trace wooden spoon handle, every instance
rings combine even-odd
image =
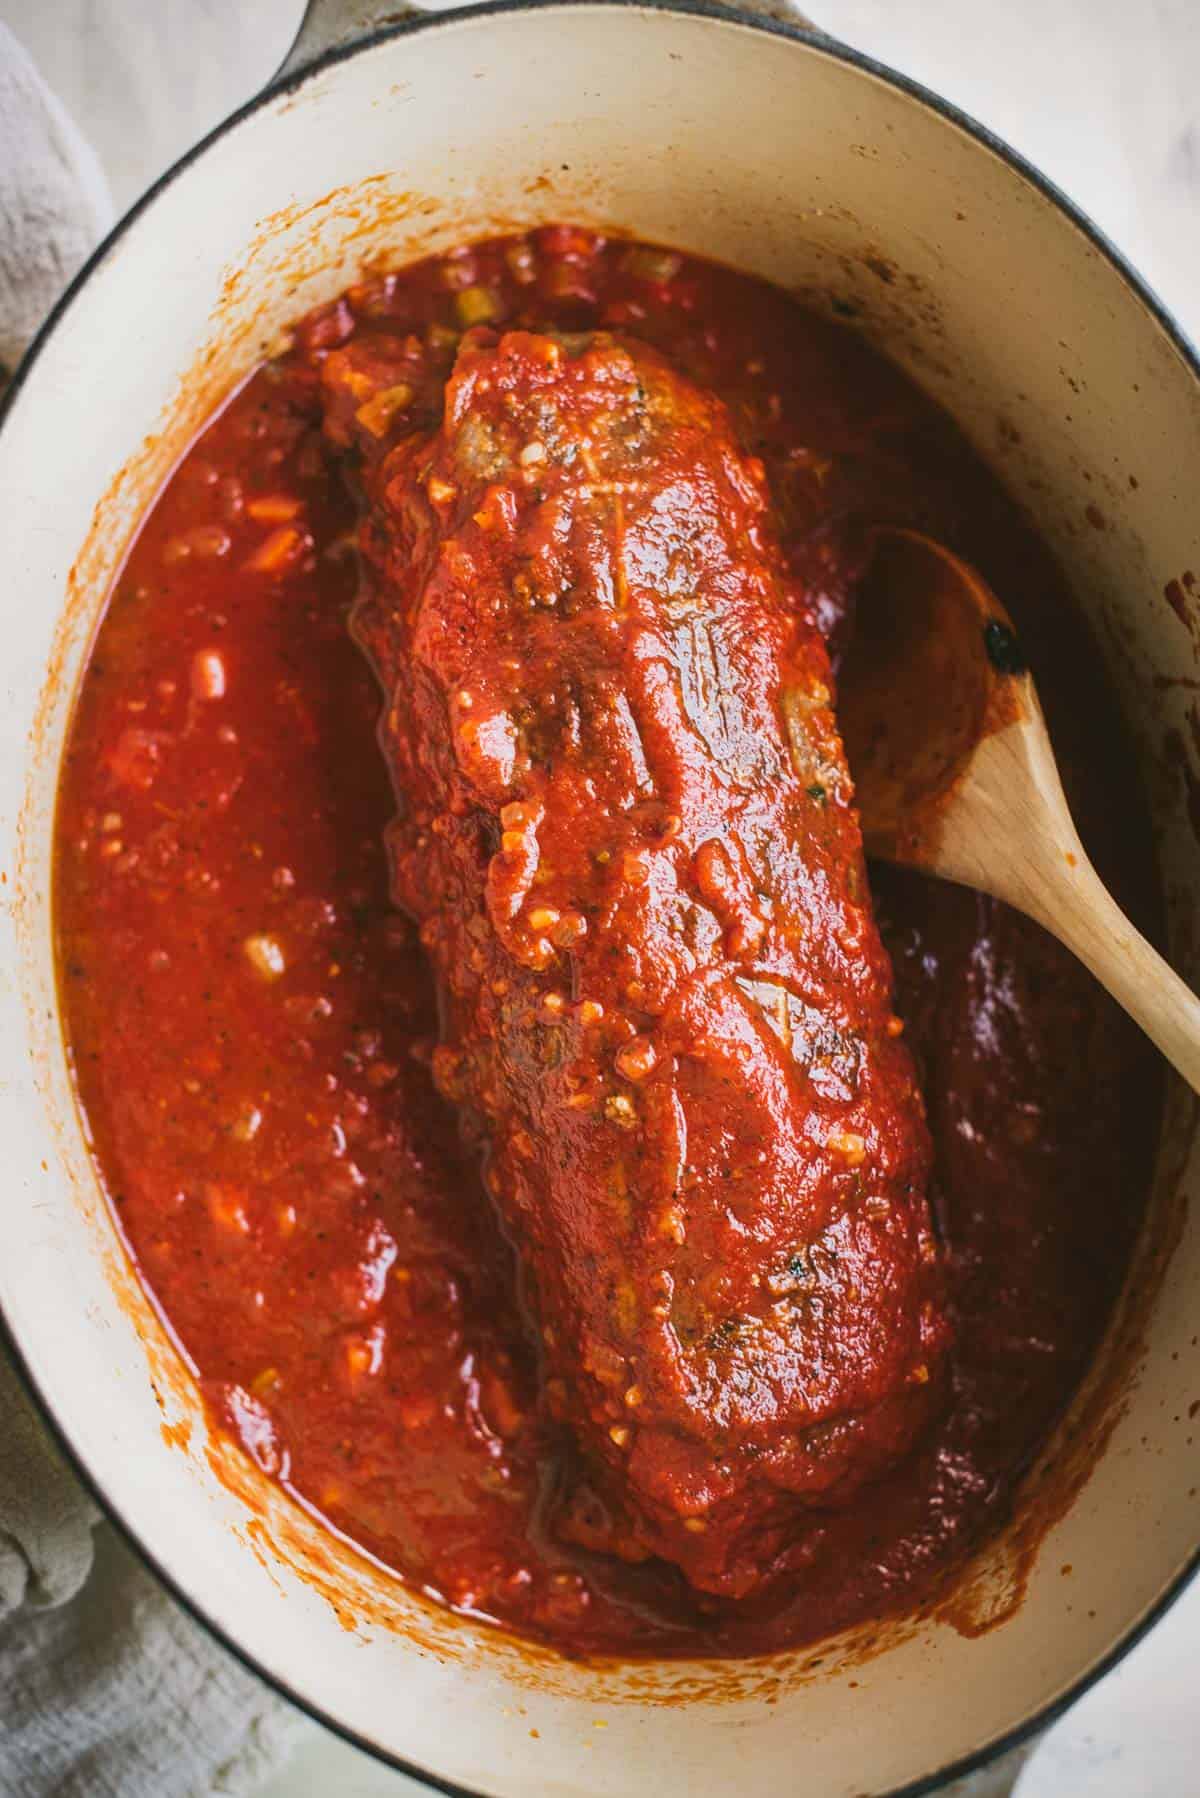
[[[927,864],[949,878],[989,892],[1032,916],[1070,948],[1135,1020],[1186,1081],[1200,1093],[1200,1000],[1131,924],[1097,874],[1081,844],[1070,815],[1035,695],[1030,687],[1023,719],[982,743],[945,819],[935,858]]]
[[[1129,921],[1079,849],[1073,869],[1064,865],[1053,915],[1041,920],[1071,949],[1124,1008],[1191,1087],[1200,1093],[1200,1000]]]

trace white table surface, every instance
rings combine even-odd
[[[1200,0],[927,0],[805,0],[818,21],[839,36],[950,97],[1032,159],[1095,219],[1149,279],[1186,329],[1200,341]],[[120,211],[192,142],[269,79],[293,38],[303,0],[0,0],[0,17],[21,38],[101,156]],[[1165,1798],[1200,1794],[1200,1586],[1199,1581],[1139,1647],[1042,1740],[1031,1757],[1017,1756],[960,1789],[977,1798]],[[369,1760],[314,1726],[290,1764],[262,1793],[262,1798],[399,1798],[425,1789]]]

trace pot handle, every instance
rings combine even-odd
[[[301,69],[314,63],[331,51],[343,48],[381,28],[427,11],[425,7],[413,4],[411,0],[337,0],[308,0],[295,38],[276,75],[276,80],[285,80]]]
[[[466,0],[424,0],[420,5],[413,0],[309,0],[295,39],[275,78],[285,80],[330,52],[345,47],[375,31],[405,19],[454,10]],[[734,0],[734,9],[792,25],[820,36],[828,36],[791,0]]]

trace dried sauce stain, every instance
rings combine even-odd
[[[1144,1256],[1084,1432],[1026,1499],[1015,1484],[1075,1388],[1108,1317],[1136,1237],[1158,1105],[1158,1072],[1139,1038],[1070,959],[1029,925],[979,897],[880,869],[871,878],[938,1150],[939,1214],[960,1330],[954,1403],[916,1456],[848,1511],[815,1512],[805,1576],[752,1616],[702,1605],[654,1564],[635,1567],[569,1550],[546,1529],[545,1496],[569,1447],[536,1408],[537,1358],[517,1302],[512,1263],[427,1073],[436,1020],[421,948],[388,907],[382,839],[394,802],[374,741],[375,698],[343,627],[355,584],[350,509],[315,430],[312,377],[343,331],[391,356],[408,332],[443,336],[447,369],[464,316],[482,306],[568,331],[610,325],[656,343],[728,402],[746,447],[764,460],[791,567],[836,650],[852,604],[864,522],[879,515],[947,537],[1009,602],[1046,702],[1085,840],[1129,910],[1154,925],[1151,856],[1119,726],[1060,580],[1027,527],[948,424],[867,347],[758,283],[666,251],[558,227],[358,283],[344,317],[331,307],[297,333],[298,352],[239,391],[167,486],[121,575],[81,698],[61,795],[56,880],[64,1011],[101,1164],[141,1270],[201,1373],[212,1416],[227,1433],[215,1463],[265,1518],[258,1546],[332,1592],[355,1618],[428,1635],[438,1653],[488,1652],[537,1685],[578,1677],[561,1649],[639,1700],[773,1691],[844,1668],[927,1626],[913,1608],[943,1602],[964,1557],[1005,1525],[1007,1578],[1091,1463],[1163,1261]],[[262,1499],[272,1479],[332,1522],[326,1566],[315,1520]],[[253,566],[270,531],[292,533],[271,568]],[[466,1617],[460,1622],[414,1595],[425,1585]],[[302,501],[298,524],[269,521],[284,498]],[[818,1656],[781,1650],[840,1630]],[[242,318],[250,290],[233,285],[226,302]],[[966,1619],[996,1612],[996,1580],[987,1594]],[[636,1659],[683,1657],[668,1675]],[[1111,1225],[1099,1242],[1091,1225],[1099,1203]],[[357,1582],[347,1537],[368,1557]],[[525,1639],[475,1629],[493,1618]]]
[[[1188,597],[1192,591],[1193,583],[1187,575],[1181,578],[1173,578],[1166,583],[1163,590],[1164,596],[1172,610],[1194,639],[1197,634],[1197,621]]]

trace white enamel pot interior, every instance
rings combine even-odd
[[[1194,1293],[1200,1286],[1200,1220],[1189,1210],[1191,1098],[1172,1088],[1154,1208],[1126,1312],[1103,1359],[1108,1395],[1080,1413],[1084,1436],[1112,1423],[1107,1448],[1031,1556],[1020,1523],[980,1561],[958,1617],[884,1629],[866,1659],[860,1641],[768,1666],[583,1668],[565,1665],[434,1611],[324,1532],[206,1429],[191,1378],[129,1270],[89,1163],[58,1030],[48,894],[56,770],[83,654],[138,514],[203,414],[303,310],[341,289],[372,256],[395,262],[498,227],[556,219],[591,221],[701,252],[857,310],[860,324],[950,408],[1029,505],[1068,567],[1107,656],[1142,757],[1174,916],[1174,958],[1188,972],[1187,902],[1200,868],[1180,786],[1160,758],[1165,730],[1183,728],[1188,688],[1154,683],[1196,673],[1192,634],[1163,596],[1164,582],[1200,565],[1200,390],[1195,363],[1131,277],[1032,175],[935,101],[822,40],[712,12],[556,4],[458,13],[379,36],[245,110],[148,196],[77,284],[23,370],[0,435],[0,557],[4,644],[0,1112],[8,1171],[0,1201],[0,1298],[10,1334],[44,1406],[108,1506],[175,1589],[251,1662],[329,1721],[450,1790],[544,1794],[879,1794],[931,1781],[1044,1714],[1126,1641],[1183,1576],[1195,1549],[1199,1455],[1187,1411],[1200,1392]]]

